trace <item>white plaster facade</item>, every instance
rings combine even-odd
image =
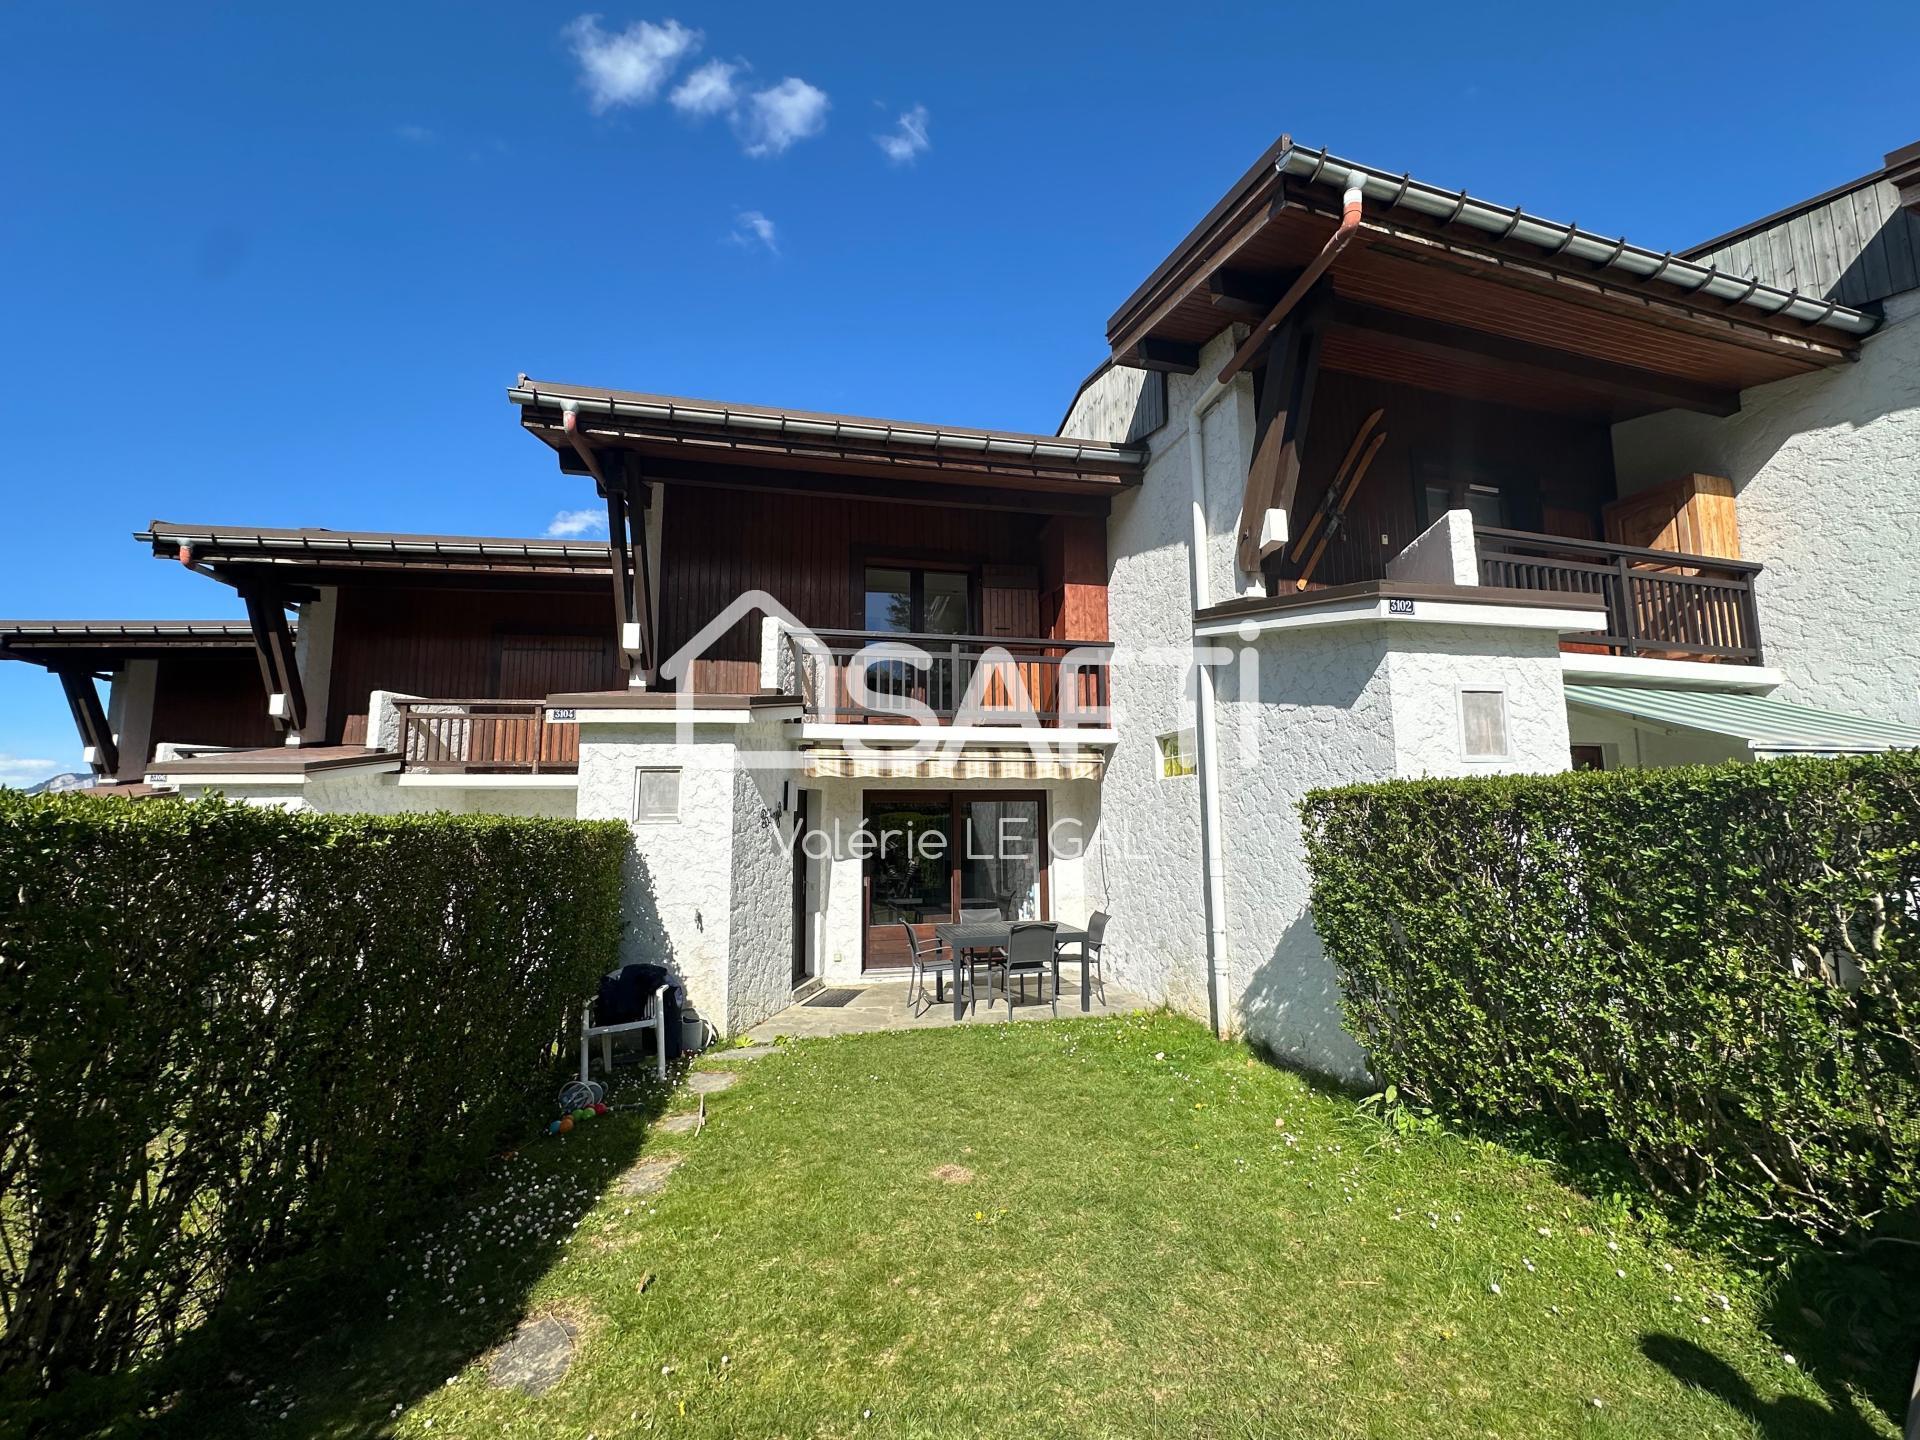
[[[1920,489],[1920,290],[1887,298],[1885,324],[1862,344],[1859,362],[1743,392],[1739,413],[1722,419],[1671,410],[1613,427],[1618,486],[1623,495],[1696,471],[1727,476],[1735,486],[1743,558],[1765,565],[1757,583],[1760,629],[1768,663],[1783,672],[1782,699],[1911,724],[1920,723],[1920,608],[1913,602],[1920,588]]]

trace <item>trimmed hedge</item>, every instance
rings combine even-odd
[[[1705,1220],[1735,1229],[1786,1222],[1826,1244],[1857,1242],[1920,1196],[1920,755],[1898,755],[1598,774],[1395,782],[1312,793],[1304,803],[1316,929],[1341,978],[1347,1017],[1379,1081],[1451,1118],[1513,1124],[1547,1116],[1566,1132],[1624,1155],[1654,1193]]]
[[[207,801],[138,803],[83,795],[33,800],[0,790],[0,1394],[21,1398],[165,1353],[250,1270],[290,1256],[370,1254],[550,1099],[552,1056],[571,1007],[616,960],[625,829],[620,824],[459,816],[321,816]]]

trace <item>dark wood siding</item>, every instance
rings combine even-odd
[[[1568,535],[1598,535],[1599,508],[1614,496],[1610,432],[1606,424],[1466,401],[1419,389],[1326,370],[1318,377],[1297,499],[1292,512],[1292,534],[1299,536],[1322,501],[1329,483],[1365,417],[1376,407],[1385,411],[1380,427],[1388,435],[1311,579],[1316,586],[1381,578],[1385,564],[1425,528],[1423,491],[1427,476],[1480,475],[1496,481],[1518,503],[1512,522],[1516,528]],[[1281,577],[1294,577],[1299,569],[1289,561],[1278,567]]]
[[[250,648],[164,655],[157,661],[151,742],[249,747],[279,743],[281,737],[267,714],[267,699],[257,659]]]
[[[1766,228],[1747,231],[1709,251],[1692,252],[1690,258],[1742,277],[1757,276],[1765,283],[1857,307],[1920,286],[1920,215],[1901,209],[1898,189],[1891,181],[1877,178],[1778,219]]]
[[[625,682],[615,654],[610,583],[604,592],[471,591],[416,588],[355,587],[341,590],[334,640],[327,737],[330,743],[364,743],[369,694],[376,688],[434,699],[539,699],[558,691],[620,688]],[[535,662],[528,652],[543,648],[554,650],[550,663]],[[569,682],[547,688],[556,677]]]
[[[901,560],[1026,567],[1037,575],[1042,561],[1041,533],[1048,517],[1021,513],[912,505],[698,487],[667,487],[662,497],[661,656],[668,659],[748,589],[766,590],[807,626],[825,629],[860,629],[860,570],[868,561]],[[705,651],[692,673],[692,688],[704,693],[750,691],[759,688],[760,618],[757,614],[740,621]]]

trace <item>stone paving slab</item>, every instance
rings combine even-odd
[[[662,1155],[641,1160],[618,1177],[614,1187],[617,1193],[626,1197],[642,1197],[656,1194],[663,1189],[670,1174],[682,1161],[683,1157],[676,1155]]]
[[[958,1023],[953,1018],[950,995],[945,1003],[907,1007],[905,980],[886,980],[866,984],[857,998],[844,1007],[793,1006],[745,1032],[755,1044],[769,1044],[778,1037],[807,1038],[897,1030],[946,1028],[956,1024],[1009,1023],[1053,1018],[1052,1007],[1033,998],[1038,993],[1030,984],[1024,1002],[1017,989],[1012,1014],[996,995],[992,1009],[976,1002]],[[1063,972],[1059,1008],[1059,1019],[1107,1016],[1131,1013],[1148,1008],[1146,1000],[1110,985],[1105,1004],[1096,999],[1087,1011],[1080,1010],[1077,966]]]
[[[699,1127],[699,1117],[695,1113],[684,1113],[665,1117],[656,1122],[654,1128],[666,1133],[676,1134],[691,1133]]]
[[[571,1322],[552,1316],[522,1320],[513,1337],[495,1351],[488,1365],[488,1383],[495,1388],[515,1388],[531,1396],[541,1396],[565,1377],[573,1358],[577,1333]]]
[[[726,1090],[736,1083],[740,1077],[736,1074],[724,1071],[697,1072],[688,1078],[687,1087],[690,1092],[697,1095],[715,1093]]]

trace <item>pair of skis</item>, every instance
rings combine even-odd
[[[1385,410],[1376,408],[1362,423],[1328,486],[1322,502],[1295,544],[1290,559],[1302,568],[1294,583],[1295,591],[1305,591],[1329,543],[1343,525],[1347,509],[1388,433],[1378,428]]]

